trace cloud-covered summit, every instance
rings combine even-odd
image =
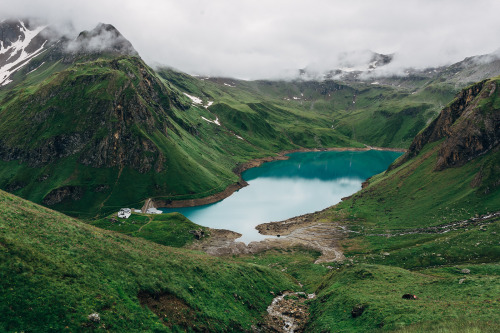
[[[79,34],[77,38],[67,43],[66,51],[73,53],[89,52],[92,53],[102,53],[102,52],[127,55],[138,55],[138,53],[131,44],[113,25],[109,24],[99,23],[92,31],[84,31]]]

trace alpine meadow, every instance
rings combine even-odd
[[[230,76],[194,74],[144,60],[133,44],[113,24],[103,23],[72,35],[55,25],[35,19],[6,18],[0,22],[0,332],[475,332],[499,332],[500,312],[500,52],[472,56],[451,64],[391,71],[399,55],[364,51],[362,60],[346,57],[350,62],[319,72],[306,67],[285,78],[243,79]],[[269,238],[244,243],[239,232],[195,223],[178,212],[164,213],[160,209],[212,205],[249,186],[244,171],[277,161],[287,161],[294,152],[359,152],[372,150],[401,152],[386,170],[358,183],[360,190],[315,212],[257,225],[256,230]],[[341,174],[315,159],[317,170]],[[298,162],[292,179],[307,171]],[[347,182],[347,171],[338,176],[340,185]],[[290,195],[305,196],[296,189],[285,189]],[[315,173],[306,176],[314,182],[322,177]]]

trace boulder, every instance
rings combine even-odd
[[[364,304],[358,304],[352,308],[351,313],[352,318],[355,318],[361,316],[366,308],[366,305]]]
[[[193,234],[195,238],[195,239],[199,240],[205,236],[205,232],[201,229],[197,229],[199,230],[190,230],[189,233]]]

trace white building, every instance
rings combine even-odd
[[[149,214],[160,214],[164,213],[162,211],[157,209],[153,207],[148,209],[147,209],[146,213]]]
[[[128,219],[130,217],[131,213],[131,209],[129,208],[123,208],[118,212],[118,216],[119,218],[123,218]]]

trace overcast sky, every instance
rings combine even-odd
[[[500,1],[496,0],[323,0],[174,0],[31,0],[2,0],[2,17],[37,16],[56,22],[71,20],[77,30],[91,30],[99,22],[112,24],[126,37],[149,64],[164,64],[192,74],[227,76],[248,79],[278,77],[305,67],[321,70],[333,69],[338,63],[339,54],[362,50],[370,50],[381,53],[396,53],[395,66],[435,66],[459,61],[468,56],[494,52],[500,48]]]

